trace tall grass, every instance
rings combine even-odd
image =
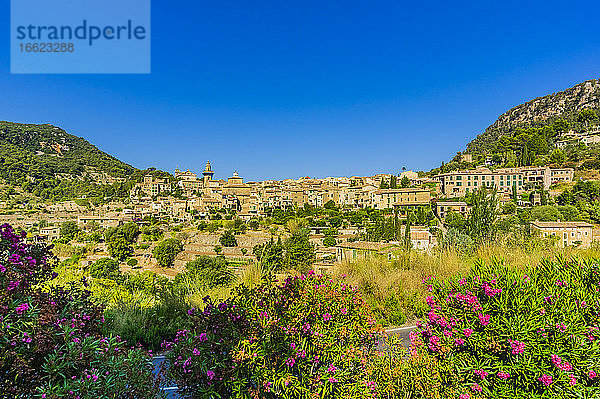
[[[497,242],[480,246],[473,254],[465,255],[453,249],[435,251],[430,254],[411,251],[401,254],[400,259],[390,261],[377,257],[353,263],[347,262],[336,265],[332,272],[334,278],[343,279],[347,282],[358,287],[384,326],[395,326],[412,323],[424,313],[424,299],[427,293],[422,281],[426,277],[434,275],[443,278],[467,273],[477,260],[489,263],[494,260],[503,261],[516,268],[538,265],[542,259],[551,259],[559,256],[563,257],[580,256],[584,258],[600,258],[600,251],[597,246],[590,249],[556,248],[545,243],[529,241],[515,244],[501,243]]]

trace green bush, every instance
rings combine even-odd
[[[327,247],[334,247],[337,243],[336,239],[333,237],[325,237],[323,240],[323,245]]]
[[[374,346],[375,323],[372,315],[356,290],[344,284],[337,284],[322,276],[309,275],[288,279],[281,285],[266,283],[251,289],[244,286],[238,288],[231,299],[218,304],[206,299],[205,309],[194,313],[194,327],[189,331],[180,331],[174,341],[165,344],[170,364],[168,375],[174,380],[187,398],[213,398],[217,397],[238,398],[258,397],[263,398],[348,398],[362,397],[374,384],[368,380],[367,368],[368,350]]]
[[[216,257],[212,258],[208,256],[201,256],[193,261],[188,262],[185,266],[184,272],[180,273],[175,276],[174,283],[181,294],[189,294],[203,288],[210,288],[218,286],[225,286],[231,283],[236,278],[224,257]]]
[[[131,267],[136,267],[134,266],[138,265],[138,260],[134,258],[129,258],[126,262],[127,265]]]
[[[152,253],[157,260],[160,266],[165,267],[172,267],[176,256],[183,250],[183,244],[179,240],[172,238],[161,241],[153,250]]]
[[[190,320],[187,314],[189,306],[185,301],[173,296],[167,296],[154,301],[150,305],[133,301],[128,302],[124,301],[114,304],[104,312],[105,320],[104,330],[105,334],[118,335],[130,345],[138,345],[155,351],[160,349],[162,341],[175,339],[176,332],[190,327]]]
[[[121,275],[119,268],[119,263],[113,259],[109,258],[100,258],[89,267],[89,275],[94,278],[115,279],[119,278]]]
[[[419,325],[419,334],[414,336],[413,347],[436,359],[440,363],[441,377],[446,394],[458,392],[462,395],[493,398],[591,398],[600,396],[600,379],[596,375],[600,370],[600,331],[597,326],[600,312],[600,264],[599,260],[559,259],[553,262],[544,260],[540,265],[520,271],[512,269],[498,262],[488,265],[478,263],[466,277],[442,281],[433,278],[425,282],[432,294],[427,299],[428,306],[427,321]]]
[[[58,286],[52,281],[56,276],[51,267],[52,262],[50,247],[25,244],[23,235],[16,235],[9,225],[1,225],[0,233],[0,398],[34,398],[38,399],[81,398],[120,398],[131,399],[156,397],[159,393],[158,382],[153,376],[148,354],[138,349],[128,349],[117,339],[100,335],[103,323],[101,307],[90,300],[91,293],[77,284]]]
[[[227,230],[220,236],[219,241],[223,247],[236,247],[238,244],[232,230]]]

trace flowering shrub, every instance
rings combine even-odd
[[[284,398],[317,397],[359,397],[369,395],[374,384],[367,376],[367,353],[373,345],[377,327],[369,310],[356,289],[347,285],[334,283],[326,277],[311,275],[289,278],[282,284],[266,283],[251,289],[241,285],[229,300],[215,305],[208,297],[203,311],[190,310],[195,324],[191,331],[180,331],[174,342],[165,343],[165,349],[169,349],[168,359],[171,365],[167,373],[186,394],[193,398],[231,397]]]
[[[385,346],[380,348],[384,350],[373,353],[369,360],[368,367],[373,383],[372,388],[378,398],[396,399],[405,398],[441,399],[454,398],[458,397],[452,387],[443,386],[443,382],[440,373],[440,364],[436,358],[420,351],[413,353],[411,357],[406,357],[406,353],[401,344],[400,338],[396,335],[384,335]]]
[[[41,398],[70,398],[111,397],[128,398],[151,397],[158,393],[157,382],[154,378],[146,354],[139,350],[126,350],[120,346],[118,340],[111,338],[102,338],[99,333],[102,322],[102,309],[90,302],[90,292],[73,286],[63,287],[47,286],[44,291],[42,283],[53,278],[50,262],[50,247],[24,244],[24,234],[16,234],[9,225],[1,225],[0,230],[0,388],[0,398],[36,397]]]
[[[597,260],[559,259],[553,262],[545,261],[540,265],[519,272],[498,262],[491,265],[477,264],[467,277],[443,281],[432,278],[424,281],[432,295],[426,298],[429,308],[426,321],[419,324],[418,333],[413,336],[412,345],[413,353],[429,355],[439,361],[443,388],[454,391],[447,397],[455,397],[454,392],[458,392],[460,398],[549,398],[598,397],[600,393],[600,381],[596,374],[600,368],[600,333],[598,324],[600,312],[600,264]]]

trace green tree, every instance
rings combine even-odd
[[[390,188],[392,189],[396,189],[397,187],[397,176],[395,175],[391,175],[390,182]]]
[[[331,236],[328,236],[323,239],[323,245],[326,247],[334,247],[337,243],[336,239],[335,238]]]
[[[75,237],[80,230],[76,222],[72,221],[66,221],[61,224],[60,231],[60,237],[70,241],[75,238]]]
[[[444,224],[449,228],[453,228],[459,231],[464,231],[467,222],[463,215],[459,213],[454,211],[449,211],[451,212],[448,212],[444,220]]]
[[[234,247],[238,246],[237,240],[236,240],[235,236],[231,230],[227,230],[220,236],[219,241],[223,247]]]
[[[404,235],[404,245],[407,250],[408,250],[412,247],[411,234],[410,229],[411,231],[411,223],[412,221],[411,214],[410,211],[407,215],[406,226],[405,224]]]
[[[562,218],[562,216],[557,207],[550,205],[540,206],[534,207],[531,211],[531,220],[548,221],[556,221]]]
[[[410,180],[407,176],[403,176],[400,182],[400,186],[403,188],[411,187],[410,186]]]
[[[381,189],[385,189],[389,188],[389,185],[388,184],[383,177],[381,179],[379,188]]]
[[[258,229],[260,225],[259,220],[255,218],[253,218],[247,223],[249,228],[254,231],[258,230]]]
[[[566,221],[577,221],[581,220],[581,215],[580,210],[576,207],[572,205],[566,205],[562,206],[558,206],[558,210],[562,216],[561,220]]]
[[[285,265],[289,268],[304,272],[308,271],[312,263],[315,261],[316,257],[314,245],[310,241],[308,235],[299,232],[291,235],[285,242],[284,246],[285,250]]]
[[[552,163],[564,163],[566,160],[566,156],[562,150],[557,148],[555,149],[554,149],[550,155],[550,159]]]
[[[598,115],[593,110],[589,109],[585,109],[581,111],[580,111],[577,117],[578,122],[583,123],[585,127],[586,132],[589,131],[589,125],[593,123],[598,120]]]
[[[284,252],[284,248],[280,238],[275,242],[272,237],[269,241],[263,244],[256,245],[253,249],[253,253],[261,265],[263,269],[269,272],[277,272],[283,269],[285,265]]]
[[[192,261],[186,263],[184,272],[179,274],[175,278],[175,284],[194,282],[208,288],[219,286],[225,286],[232,282],[235,276],[224,257],[216,257],[212,258],[206,255],[198,257]]]
[[[89,267],[89,272],[90,276],[96,278],[110,279],[117,280],[121,275],[119,268],[119,263],[113,259],[109,258],[100,258]]]
[[[134,243],[140,233],[140,231],[139,227],[136,223],[132,222],[128,222],[118,228],[118,233],[122,234],[122,235],[126,240],[126,241],[130,243]]]
[[[543,205],[547,205],[548,203],[548,199],[546,191],[545,192],[543,185],[540,189],[540,204]]]
[[[515,214],[517,208],[515,202],[507,202],[503,207],[503,214],[507,215],[511,215]]]
[[[471,198],[472,204],[471,211],[467,220],[466,227],[467,233],[475,242],[480,243],[486,240],[490,240],[494,234],[494,225],[496,221],[498,212],[498,202],[496,189],[489,191],[484,188],[473,191]]]
[[[569,124],[566,120],[562,119],[560,119],[555,121],[553,125],[553,129],[556,134],[561,135],[567,133],[569,130]]]
[[[220,255],[223,250],[223,248],[219,245],[218,245],[213,248],[216,254],[219,255]]]
[[[111,238],[111,240],[107,242],[107,250],[111,257],[119,261],[124,261],[133,254],[133,248],[131,244],[121,235],[116,236]]]
[[[160,242],[160,243],[156,245],[152,252],[153,255],[157,260],[160,266],[165,267],[172,267],[174,263],[175,258],[179,253],[183,251],[183,244],[178,240],[173,238],[169,238]]]
[[[324,208],[326,209],[335,210],[338,208],[333,200],[329,200],[324,204]]]

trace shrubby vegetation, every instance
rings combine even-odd
[[[52,273],[50,247],[22,244],[24,236],[15,234],[10,226],[4,224],[0,229],[0,383],[1,388],[0,397],[71,398],[113,397],[126,398],[153,397],[158,394],[158,381],[154,379],[147,354],[139,349],[129,349],[115,337],[102,337],[101,330],[103,323],[102,308],[90,301],[90,291],[74,285],[58,286],[44,283],[57,275]]]
[[[314,397],[358,397],[369,391],[374,383],[368,379],[366,364],[368,350],[375,342],[373,338],[377,330],[374,320],[356,290],[344,284],[337,284],[325,277],[310,275],[286,279],[283,284],[278,285],[268,282],[251,289],[240,286],[226,302],[214,303],[207,297],[204,310],[193,310],[194,326],[189,330],[180,331],[174,341],[165,344],[170,362],[169,374],[190,398],[235,397],[287,398]]]
[[[169,238],[160,242],[160,243],[155,246],[152,252],[153,256],[157,259],[159,265],[163,267],[172,267],[176,256],[183,250],[183,244],[178,240],[173,238]]]
[[[413,350],[434,358],[438,361],[442,392],[459,393],[465,397],[469,395],[498,398],[555,398],[596,397],[600,392],[600,381],[597,377],[599,348],[596,342],[600,338],[597,317],[600,312],[599,304],[600,264],[599,260],[572,260],[543,261],[540,265],[517,270],[498,262],[488,265],[479,263],[466,275],[443,280],[432,278],[425,281],[432,295],[426,298],[429,309],[426,320],[419,325],[418,333],[413,335]]]

